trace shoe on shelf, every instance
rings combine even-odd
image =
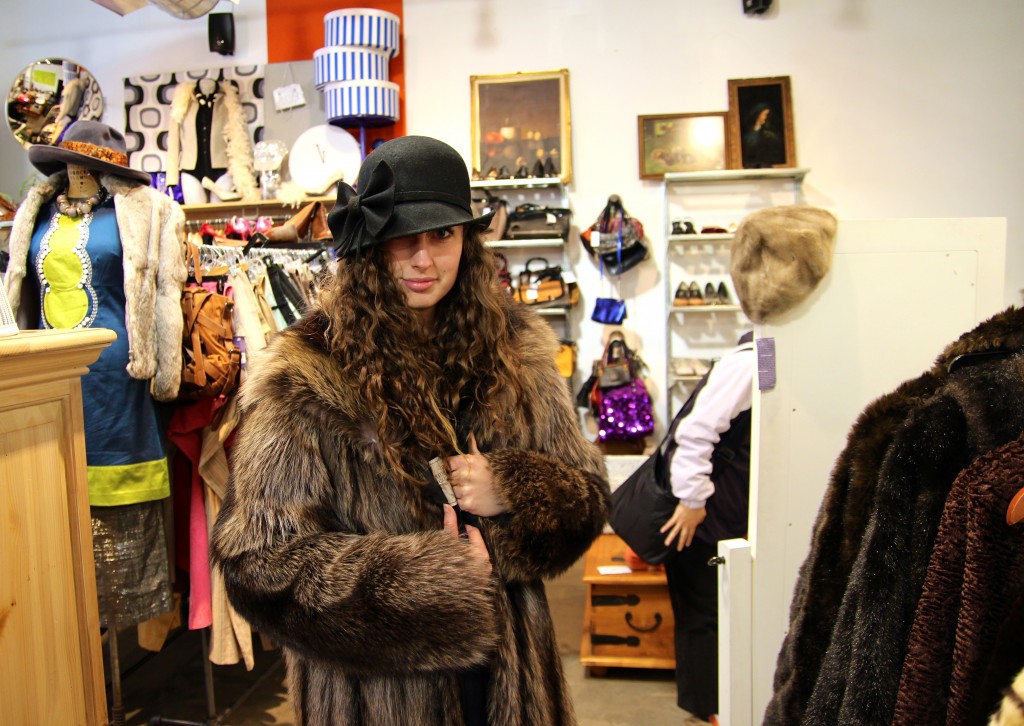
[[[683,358],[672,358],[671,363],[671,369],[674,375],[681,376],[691,376],[695,375],[695,370],[692,364],[693,359]]]
[[[682,224],[679,220],[674,220],[671,224],[671,235],[681,235],[685,234],[683,229]]]
[[[723,234],[727,233],[726,228],[718,226],[712,225],[708,225],[701,228],[701,234]]]
[[[732,301],[728,290],[724,282],[720,282],[717,288],[717,296],[719,304],[728,304]]]
[[[703,377],[710,369],[710,360],[693,358],[687,360],[690,366],[693,370],[694,375]]]
[[[683,281],[677,286],[672,303],[674,307],[681,307],[689,305],[689,295],[687,282]]]
[[[714,285],[710,282],[707,282],[704,288],[704,305],[715,305],[719,303],[718,294]]]
[[[694,235],[698,234],[694,226],[692,219],[688,218],[683,219],[683,229],[682,234],[687,235]]]
[[[695,280],[688,285],[688,306],[700,306],[704,305],[703,295],[699,285]]]

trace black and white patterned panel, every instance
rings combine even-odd
[[[257,65],[225,68],[196,70],[130,77],[124,79],[125,114],[126,122],[125,137],[130,167],[152,173],[166,170],[167,133],[170,127],[171,105],[175,90],[180,83],[193,83],[205,78],[213,78],[225,82],[234,82],[239,90],[239,97],[249,129],[253,144],[263,139],[264,85],[264,66]]]

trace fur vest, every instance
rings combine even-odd
[[[236,85],[229,81],[216,83],[218,97],[214,103],[212,125],[208,141],[211,161],[215,167],[226,168],[235,189],[244,200],[258,200],[260,195],[253,172],[253,152],[248,125]],[[199,154],[199,138],[196,132],[196,118],[199,106],[196,96],[197,83],[183,83],[178,85],[172,98],[166,164],[167,186],[179,185],[181,169],[190,170],[195,168]]]
[[[186,276],[184,257],[184,213],[174,201],[149,187],[112,175],[102,175],[101,182],[114,198],[115,213],[123,251],[124,283],[129,351],[128,374],[135,379],[152,380],[151,390],[157,400],[174,400],[180,385],[183,318],[181,307],[181,295]],[[14,313],[22,330],[38,328],[40,317],[38,288],[34,274],[27,276],[29,250],[38,215],[46,204],[67,184],[66,173],[60,172],[34,186],[18,209],[9,239],[10,263],[5,278],[5,287]]]
[[[980,455],[1017,437],[1024,428],[1024,311],[1010,308],[965,334],[942,353],[931,370],[871,404],[857,421],[835,466],[813,531],[811,549],[800,571],[790,610],[790,626],[778,658],[773,695],[765,715],[764,724],[835,723],[864,724],[889,723],[895,703],[910,628],[946,497],[959,473]],[[948,370],[955,358],[1000,349],[1017,353],[1008,357]]]
[[[466,422],[487,457],[508,512],[479,522],[494,567],[490,577],[483,576],[464,543],[442,530],[442,508],[415,485],[401,481],[383,461],[368,414],[356,402],[356,381],[345,380],[318,335],[294,326],[275,337],[239,391],[242,422],[233,452],[233,478],[213,533],[211,552],[223,574],[229,598],[239,613],[283,648],[288,666],[289,691],[299,724],[322,726],[462,726],[457,677],[459,670],[486,665],[488,723],[494,726],[568,726],[575,723],[542,581],[562,572],[584,554],[607,520],[609,491],[601,453],[581,434],[571,397],[554,364],[555,337],[550,327],[531,310],[509,309],[511,335],[526,359],[509,383],[524,392],[521,410],[509,411],[513,432],[503,437],[471,414]]]

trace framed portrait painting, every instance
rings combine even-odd
[[[783,167],[793,167],[797,166],[793,120],[790,78],[785,76],[747,79],[730,79],[728,83],[729,105],[728,117],[729,137],[729,167],[744,169]]]
[[[483,178],[541,177],[558,178],[566,184],[572,179],[571,129],[569,101],[568,69],[558,71],[471,76],[472,142],[473,166]]]
[[[727,168],[726,112],[710,112],[638,116],[639,162],[640,178],[645,179],[657,179],[668,173],[719,170]]]

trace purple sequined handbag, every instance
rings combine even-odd
[[[600,441],[613,440],[633,440],[643,438],[651,434],[655,428],[650,397],[642,379],[635,379],[623,386],[602,391],[598,427]]]

